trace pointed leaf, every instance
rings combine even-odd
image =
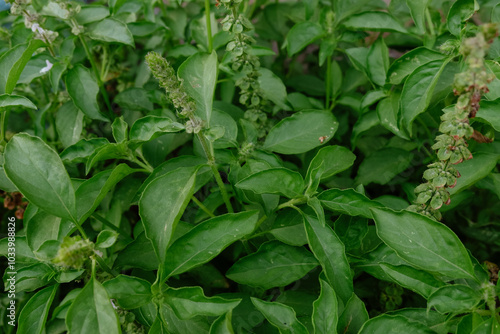
[[[410,13],[416,26],[420,35],[425,33],[425,11],[427,7],[428,0],[406,0],[406,2],[410,10]]]
[[[295,311],[291,307],[275,302],[267,302],[251,297],[251,300],[254,305],[266,318],[272,325],[278,328],[281,334],[307,334],[308,332],[305,326],[301,322],[297,320]]]
[[[131,276],[124,275],[120,275],[110,280],[106,281],[103,285],[107,292],[110,298],[115,299],[119,306],[127,310],[131,309],[135,309],[149,303],[152,299],[151,284],[147,281],[143,279]]]
[[[293,198],[301,195],[304,188],[304,181],[301,175],[298,173],[285,168],[271,168],[251,175],[238,182],[235,186],[241,189],[251,190],[258,194],[280,194],[289,198]]]
[[[412,74],[406,79],[401,96],[400,109],[406,128],[411,137],[412,134],[412,125],[415,118],[427,109],[431,100],[434,89],[442,72],[450,60],[436,60],[421,66],[414,70]]]
[[[268,289],[275,287],[283,287],[301,278],[318,265],[318,263],[312,254],[301,247],[295,247],[287,245],[277,241],[271,241],[262,245],[258,251],[240,259],[226,272],[226,277],[241,284]]]
[[[343,244],[331,227],[320,221],[315,217],[308,215],[304,215],[305,221],[305,225],[309,246],[320,263],[327,278],[330,284],[342,301],[345,303],[350,299],[353,292],[353,279],[350,267],[345,252],[345,248]]]
[[[319,23],[306,21],[295,24],[290,30],[286,38],[287,52],[289,57],[291,57],[297,53],[301,51],[307,46],[312,43],[323,35],[324,33],[322,26]]]
[[[13,107],[22,107],[36,110],[38,108],[27,98],[22,96],[6,94],[2,94],[1,96],[0,94],[0,111],[2,108]]]
[[[126,24],[113,18],[106,18],[96,24],[89,32],[89,37],[96,40],[107,42],[114,42],[128,45],[133,47],[135,46],[133,37]]]
[[[271,151],[284,154],[297,154],[306,152],[327,142],[332,138],[336,131],[339,124],[331,112],[319,110],[304,110],[282,120],[271,129],[264,144],[264,148]]]
[[[189,95],[196,101],[197,107],[195,112],[197,116],[206,121],[209,126],[210,123],[214,92],[217,79],[217,70],[218,66],[217,55],[214,50],[212,54],[202,53],[198,53],[188,58],[178,69],[178,75],[183,81],[183,86]]]
[[[209,261],[216,256],[229,245],[243,237],[252,233],[256,227],[258,216],[257,211],[249,211],[235,214],[227,214],[207,220],[197,226],[174,242],[169,249],[165,262],[165,273],[169,276],[180,274]]]
[[[23,133],[14,136],[9,142],[6,147],[4,156],[5,160],[4,168],[7,176],[25,197],[33,204],[54,215],[74,221],[76,216],[75,193],[67,172],[61,160],[56,152],[39,138]]]
[[[360,216],[368,218],[372,218],[372,213],[370,212],[370,208],[379,207],[383,206],[379,203],[369,199],[364,195],[359,193],[353,189],[347,189],[343,190],[339,189],[330,189],[321,193],[318,197],[327,209],[352,216]]]
[[[424,271],[405,265],[395,266],[385,263],[381,263],[380,265],[383,271],[396,283],[419,294],[427,299],[430,295],[445,284],[441,281],[437,280],[434,276]]]
[[[372,209],[373,215],[376,224],[378,236],[403,259],[413,265],[424,270],[456,278],[474,278],[474,270],[468,252],[458,238],[447,226],[416,213],[406,211],[396,212],[389,209]]]
[[[429,329],[424,325],[418,322],[411,321],[402,316],[397,315],[395,316],[384,314],[379,316],[371,319],[366,322],[363,326],[359,332],[359,334],[398,334],[402,333],[423,334],[431,334],[435,333],[433,330]]]
[[[333,288],[328,283],[321,279],[320,280],[321,291],[317,300],[313,304],[313,309],[312,320],[314,328],[314,332],[317,334],[324,333],[337,333],[337,327],[339,315],[337,296]]]
[[[480,292],[473,289],[468,286],[456,284],[457,285],[448,285],[442,287],[430,295],[428,299],[428,308],[434,308],[439,312],[443,314],[451,313],[455,314],[462,313],[469,313],[475,309],[482,299],[482,295]]]
[[[199,167],[191,167],[177,169],[159,177],[150,183],[144,191],[139,203],[139,212],[145,229],[146,235],[152,242],[156,253],[161,264],[165,261],[165,255],[168,246],[177,224],[181,217],[193,194],[194,187],[195,183],[196,173]]]
[[[97,101],[97,95],[99,91],[99,87],[96,80],[89,70],[82,65],[77,65],[67,73],[65,81],[68,93],[76,106],[85,114],[92,119],[104,121],[108,121],[108,119],[101,114]]]
[[[41,334],[45,332],[45,325],[51,305],[57,290],[59,284],[56,284],[39,291],[34,295],[30,299],[23,308],[19,316],[17,333],[22,334]]]
[[[98,333],[109,333],[107,334],[121,333],[119,320],[112,305],[105,289],[95,278],[91,278],[80,292],[71,305],[66,316],[66,325],[70,333],[75,334]]]
[[[444,59],[446,55],[444,55],[439,52],[429,49],[425,47],[418,47],[406,53],[399,58],[393,62],[389,68],[387,75],[388,82],[394,85],[400,84],[403,80],[415,70],[419,67],[433,61],[438,60]],[[411,1],[421,3],[423,2],[420,0],[407,0],[407,2]]]
[[[343,24],[346,28],[354,30],[384,31],[407,33],[406,29],[392,16],[386,12],[376,11],[370,12],[365,12],[358,14],[353,15],[343,22]]]
[[[225,299],[217,296],[213,297],[206,297],[201,287],[197,286],[195,287],[169,288],[164,293],[165,302],[169,305],[176,314],[179,319],[183,320],[187,320],[199,315],[206,316],[219,316],[228,312],[235,308],[241,301],[241,299]]]

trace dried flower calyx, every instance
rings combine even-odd
[[[474,157],[468,148],[467,139],[473,137],[475,133],[468,120],[475,117],[478,110],[481,96],[489,91],[487,85],[493,80],[494,76],[488,73],[486,69],[484,59],[487,54],[492,39],[496,34],[496,26],[488,24],[481,27],[481,32],[474,37],[465,39],[460,48],[461,54],[465,57],[467,66],[465,71],[457,74],[454,81],[454,92],[458,97],[457,102],[453,107],[445,108],[442,116],[439,130],[442,134],[438,135],[432,149],[436,150],[439,161],[429,165],[423,176],[428,181],[416,187],[415,191],[417,198],[408,209],[439,220],[441,219],[440,209],[442,205],[450,203],[450,195],[446,188],[454,188],[460,175],[457,169],[453,166]]]

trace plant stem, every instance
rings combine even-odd
[[[425,10],[425,14],[429,29],[431,36],[435,36],[435,32],[432,20],[429,9],[427,7]]]
[[[211,26],[210,4],[210,0],[205,0],[205,13],[207,30],[208,48],[208,52],[211,53],[212,53],[213,49],[213,40]]]
[[[332,88],[332,83],[331,64],[332,58],[333,57],[329,56],[327,58],[327,64],[326,83],[326,93],[325,110],[329,110],[330,106],[330,101],[331,97],[330,96]]]
[[[132,240],[132,239],[129,234],[124,231],[110,222],[106,219],[100,215],[96,213],[93,213],[91,216],[113,230],[117,232],[121,235],[128,239],[128,240]]]
[[[6,120],[8,115],[9,109],[0,108],[0,114],[1,112],[0,121],[0,144],[2,144],[5,142],[6,124]]]
[[[106,272],[110,274],[114,277],[116,277],[118,274],[111,269],[98,254],[95,254],[94,258],[98,263],[101,268]],[[94,268],[96,266],[93,266],[93,270]],[[94,261],[93,263],[95,263]]]
[[[107,107],[108,108],[109,116],[112,117],[113,113],[108,94],[107,93],[103,85],[102,79],[99,73],[97,66],[88,46],[88,45],[80,33],[78,36],[84,48],[88,58],[91,64],[91,66],[96,77],[97,82],[102,96]]]
[[[233,213],[234,211],[231,204],[230,199],[227,192],[224,184],[215,163],[215,160],[211,145],[207,141],[203,134],[199,133],[198,132],[197,136],[200,142],[207,157],[208,163],[210,167],[215,178],[226,206],[229,213]]]
[[[294,206],[299,204],[303,204],[307,202],[307,199],[305,198],[294,198],[296,199],[292,199],[287,202],[283,203],[277,207],[276,211],[280,210],[287,207],[294,207]]]
[[[163,1],[164,0],[160,0],[157,2],[161,5],[159,5],[161,10],[164,17],[166,18],[167,14],[167,12],[165,4]]]
[[[131,156],[129,160],[135,163],[145,169],[147,172],[152,173],[154,169],[151,165],[141,162],[139,159],[134,156]]]
[[[194,203],[198,205],[199,208],[212,218],[216,217],[205,205],[194,196],[192,196],[192,199]]]

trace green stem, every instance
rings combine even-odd
[[[152,173],[154,169],[151,165],[141,162],[139,159],[134,156],[129,157],[130,161],[135,163],[143,168],[150,173]]]
[[[330,102],[331,98],[330,96],[332,88],[332,83],[331,64],[332,58],[333,57],[329,56],[327,58],[327,64],[326,83],[326,94],[325,109],[328,110],[329,110],[330,106]]]
[[[126,239],[131,240],[133,240],[132,239],[129,234],[124,231],[107,220],[107,219],[96,213],[94,213],[90,216],[92,217],[104,224],[106,226],[110,228],[126,238]]]
[[[9,109],[0,108],[1,117],[0,120],[0,144],[2,144],[5,142],[6,124],[7,123],[6,120],[8,116]]]
[[[141,161],[136,157],[132,158],[136,160],[133,161],[137,163],[142,167],[144,168],[150,173],[152,173],[154,169],[154,168],[147,160],[144,156],[142,152],[142,147],[138,149],[135,152],[137,155],[142,161]]]
[[[157,2],[159,2],[162,13],[165,18],[167,17],[167,10],[164,2],[162,1],[164,0],[160,0]]]
[[[425,10],[425,14],[429,29],[431,36],[435,36],[435,32],[432,20],[429,9],[427,7]]]
[[[212,218],[216,217],[205,205],[194,196],[192,196],[192,199],[194,203],[198,205],[199,208]]]
[[[77,218],[72,218],[73,222],[80,233],[84,239],[89,240],[88,236],[86,234],[81,225],[76,219]]]
[[[91,276],[94,280],[95,279],[96,273],[95,266],[96,268],[95,263],[96,261],[94,257],[92,257],[92,265]]]
[[[210,146],[203,134],[199,133],[197,135],[200,142],[207,157],[208,163],[210,167],[215,178],[226,206],[229,213],[233,213],[234,211],[231,204],[230,199],[227,192],[224,184],[215,163],[215,160],[211,145]]]
[[[100,76],[100,74],[94,59],[86,42],[82,35],[78,35],[78,36],[84,48],[93,70],[102,96],[107,107],[108,108],[109,116],[112,117],[113,113],[108,94],[107,93],[103,85],[102,79]]]
[[[95,254],[94,258],[98,263],[101,268],[106,272],[115,277],[119,274],[115,272],[104,262],[104,261],[98,254]],[[93,267],[93,271],[95,266],[95,264]],[[93,264],[95,263],[94,261]]]
[[[212,53],[213,49],[213,40],[211,26],[210,4],[210,0],[205,0],[205,13],[207,30],[208,46],[208,52],[211,53]]]
[[[303,204],[307,202],[307,199],[305,198],[294,198],[296,199],[292,199],[287,202],[281,204],[277,207],[276,211],[280,210],[287,207],[293,207],[296,205],[298,205]]]

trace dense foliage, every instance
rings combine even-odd
[[[0,327],[4,333],[179,333],[363,333],[500,333],[498,272],[500,224],[500,141],[494,138],[500,128],[500,48],[496,22],[500,22],[500,0],[342,0],[266,1],[222,0],[212,1],[100,0],[89,3],[59,0],[12,0],[0,5],[0,187],[3,201],[0,252],[5,267]]]

